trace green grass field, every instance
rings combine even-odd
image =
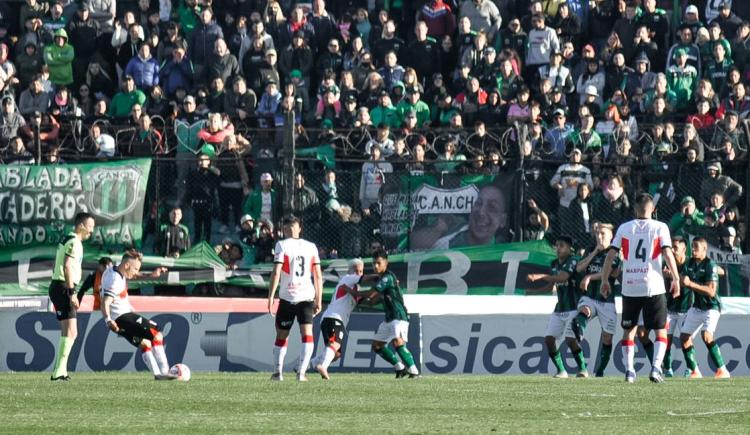
[[[726,381],[673,379],[662,385],[654,385],[642,376],[635,385],[627,385],[621,378],[555,380],[547,377],[467,376],[426,376],[420,379],[396,379],[384,374],[332,374],[332,380],[327,382],[312,374],[308,383],[297,383],[291,374],[283,383],[272,383],[265,374],[195,373],[191,382],[154,382],[147,373],[72,373],[73,381],[50,383],[48,373],[0,374],[0,433],[83,433],[90,432],[125,433],[295,433],[475,433],[479,432],[652,433],[750,433],[750,378],[739,378]]]

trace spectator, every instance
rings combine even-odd
[[[722,165],[718,162],[711,162],[707,167],[707,173],[708,177],[703,179],[701,186],[701,200],[704,205],[709,205],[711,197],[714,193],[720,193],[723,197],[727,205],[732,206],[736,204],[742,195],[743,191],[743,187],[738,183],[729,177],[721,174],[722,170]]]
[[[27,150],[21,137],[15,136],[9,140],[7,149],[3,153],[0,160],[1,160],[3,164],[10,165],[33,165],[36,161],[32,154]]]
[[[113,97],[109,111],[109,115],[114,118],[126,118],[130,113],[133,106],[137,104],[143,106],[146,101],[146,96],[142,91],[136,88],[135,82],[133,76],[127,75],[124,78],[121,91]]]
[[[421,96],[419,88],[412,87],[406,90],[407,97],[398,104],[396,108],[400,115],[402,123],[408,113],[413,112],[416,114],[417,120],[417,128],[420,128],[430,121],[430,108],[426,103],[420,100],[420,96]]]
[[[316,240],[320,234],[320,223],[321,213],[320,204],[317,195],[314,190],[305,184],[305,177],[300,173],[296,173],[294,179],[294,188],[292,200],[292,212],[295,216],[300,217],[304,225],[306,237],[312,240]]]
[[[217,196],[217,190],[221,175],[219,169],[213,166],[210,156],[202,153],[198,157],[198,166],[187,179],[187,183],[185,203],[190,204],[193,209],[194,223],[194,243],[197,244],[204,240],[210,243],[212,232],[212,212],[214,208],[214,200]]]
[[[723,89],[726,82],[729,71],[734,64],[734,63],[731,59],[726,57],[727,52],[725,46],[722,44],[718,43],[713,46],[713,56],[712,60],[705,69],[703,77],[711,82],[713,89],[718,90]]]
[[[42,112],[46,112],[50,104],[49,94],[43,92],[43,86],[41,81],[41,77],[37,76],[30,83],[28,88],[21,93],[18,110],[23,115],[29,115],[37,111]]]
[[[23,52],[16,56],[15,65],[17,70],[16,75],[19,81],[19,88],[26,88],[33,79],[36,76],[41,73],[42,67],[44,60],[37,47],[33,41],[27,41]]]
[[[279,71],[282,77],[290,77],[291,72],[296,70],[300,72],[305,81],[309,81],[314,64],[314,59],[312,49],[306,44],[305,35],[303,31],[296,31],[291,40],[291,44],[283,48],[279,57]]]
[[[544,15],[535,15],[532,19],[533,28],[528,34],[529,45],[525,62],[525,70],[527,74],[525,78],[526,83],[532,86],[536,86],[538,74],[538,68],[550,63],[550,57],[552,53],[560,50],[560,44],[556,32],[552,29],[545,26],[545,19]]]
[[[574,247],[578,250],[584,249],[593,243],[594,223],[601,220],[595,214],[592,206],[591,195],[591,188],[589,184],[583,183],[577,185],[575,197],[573,198],[568,207],[560,207],[558,211],[558,215],[560,223],[559,228],[559,233],[564,234],[570,234],[574,240]]]
[[[382,160],[382,150],[376,145],[371,148],[370,160],[366,162],[362,165],[359,193],[359,201],[360,209],[367,214],[370,206],[378,202],[379,198],[380,190],[385,182],[385,175],[393,172],[393,168],[391,164]]]
[[[535,200],[530,198],[527,202],[527,206],[530,213],[528,213],[528,219],[523,229],[523,240],[543,240],[549,229],[549,218],[545,212],[539,208]]]
[[[116,88],[115,83],[110,76],[103,64],[103,60],[97,56],[91,57],[91,59],[87,69],[85,82],[89,87],[90,91],[96,99],[105,99],[109,100],[114,94]]]
[[[437,160],[434,164],[435,169],[441,172],[451,173],[456,172],[457,168],[463,165],[466,160],[466,156],[457,150],[458,146],[457,142],[455,138],[451,138],[445,143],[443,152],[439,154]]]
[[[592,202],[592,206],[593,214],[599,222],[603,222],[610,223],[617,227],[621,224],[632,219],[633,215],[632,209],[629,203],[629,199],[625,189],[624,181],[620,175],[616,174],[610,174],[601,184],[601,192],[593,197]]]
[[[251,190],[248,159],[251,148],[249,141],[240,135],[228,133],[225,136],[221,145],[221,152],[216,159],[216,166],[221,172],[221,178],[218,188],[221,226],[220,232],[226,235],[229,231],[229,227],[233,221],[237,231],[241,225],[240,218],[242,211],[242,200],[244,196],[249,194]],[[221,116],[218,114],[212,114],[211,116]],[[228,132],[228,128],[222,131]]]
[[[699,229],[705,225],[704,213],[697,209],[694,198],[690,196],[685,196],[680,203],[680,211],[673,215],[669,223],[670,233],[676,236],[688,237],[690,234],[695,235],[699,234]]]
[[[260,178],[261,189],[256,189],[245,199],[242,208],[244,214],[248,214],[256,220],[264,220],[268,222],[272,222],[278,220],[278,215],[277,211],[278,205],[275,191],[272,187],[273,183],[273,178],[270,173],[263,173]]]
[[[496,5],[491,0],[472,0],[463,2],[460,11],[460,16],[468,18],[471,24],[471,30],[477,32],[484,32],[492,39],[495,33],[501,28],[502,22],[502,18]]]
[[[440,49],[436,40],[427,36],[427,26],[423,21],[419,21],[415,26],[415,34],[416,38],[407,48],[406,65],[414,68],[420,81],[428,77],[432,77],[435,73],[440,72],[441,56]]]
[[[140,44],[137,56],[133,57],[128,63],[125,69],[125,74],[132,77],[137,88],[147,93],[155,86],[159,85],[159,63],[151,56],[151,46],[145,42]]]
[[[554,123],[545,135],[545,139],[550,145],[553,157],[560,159],[564,158],[567,152],[566,145],[568,138],[574,131],[573,126],[567,122],[567,118],[563,109],[556,109],[554,113]]]
[[[71,95],[67,87],[63,86],[59,86],[56,91],[52,100],[49,110],[51,114],[60,119],[69,119],[76,116],[79,116],[78,110],[79,108],[77,100]]]
[[[69,85],[73,83],[73,75],[72,64],[75,57],[75,52],[74,47],[68,44],[68,35],[64,28],[60,28],[54,32],[54,43],[45,47],[44,52],[44,61],[49,67],[50,79],[54,85]]]
[[[168,222],[161,224],[156,238],[154,242],[156,252],[161,256],[177,258],[186,252],[191,247],[190,234],[188,227],[181,222],[183,216],[181,207],[175,206],[170,210]]]
[[[593,184],[590,169],[580,164],[582,155],[580,150],[574,149],[570,156],[570,162],[559,166],[551,180],[550,184],[558,193],[561,208],[562,207],[568,207],[577,194],[579,185],[584,184],[588,185],[589,194]]]
[[[452,36],[456,29],[456,18],[450,6],[442,0],[428,0],[417,13],[416,21],[424,21],[428,29],[428,35],[440,41],[445,35]]]
[[[256,113],[259,117],[258,122],[260,127],[268,127],[272,125],[271,121],[278,109],[281,99],[281,95],[278,90],[278,84],[274,81],[270,81],[265,86],[265,91],[262,96],[256,110]]]
[[[188,45],[189,56],[193,63],[195,79],[204,80],[207,76],[206,66],[214,49],[216,41],[224,37],[222,30],[214,20],[213,10],[209,7],[201,9],[200,16],[200,22],[195,28],[190,37],[190,41]]]
[[[324,0],[312,0],[312,11],[308,14],[306,18],[314,31],[312,41],[316,41],[312,48],[318,53],[325,52],[325,46],[328,42],[330,48],[330,40],[339,38],[339,30],[334,17],[327,12],[326,8],[326,4]]]
[[[96,54],[98,48],[97,45],[101,30],[101,26],[99,22],[91,17],[91,6],[86,2],[82,2],[78,7],[78,12],[68,24],[67,28],[70,38],[70,43],[75,49],[75,58],[73,61],[73,75],[75,83],[81,83],[85,76],[90,59]]]

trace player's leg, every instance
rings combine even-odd
[[[637,337],[647,355],[649,362],[653,361],[654,349],[654,345],[653,341],[649,337],[650,330],[642,325],[642,320],[640,320],[641,324],[637,327],[636,334]]]
[[[410,377],[415,377],[419,375],[419,372],[415,364],[413,356],[407,347],[408,337],[408,329],[409,325],[408,322],[400,320],[394,320],[396,337],[391,342],[398,355],[406,368],[406,370]]]
[[[622,345],[624,364],[626,371],[626,381],[631,383],[635,381],[636,376],[634,367],[635,343],[636,332],[644,298],[624,296],[622,298],[622,316],[621,325],[623,329],[623,334]]]
[[[51,376],[51,380],[69,380],[67,368],[67,364],[69,356],[77,336],[77,321],[76,317],[77,313],[75,307],[71,305],[70,298],[67,294],[67,290],[63,284],[54,281],[50,284],[49,295],[54,307],[57,318],[60,324],[61,334],[58,345],[57,353]]]
[[[273,349],[274,365],[274,371],[271,379],[279,381],[283,380],[283,367],[284,361],[287,351],[289,332],[292,326],[295,317],[292,305],[284,299],[280,299],[275,319],[275,323],[276,335]]]
[[[681,339],[681,345],[687,368],[686,376],[693,378],[701,378],[702,376],[697,363],[693,341],[693,337],[698,333],[701,328],[702,323],[702,317],[699,310],[692,308],[690,308],[683,322],[680,339]]]
[[[557,337],[563,337],[565,332],[565,322],[561,317],[561,313],[552,313],[549,318],[547,328],[545,334],[545,343],[550,357],[557,371],[554,377],[561,378],[567,378],[567,372],[563,363],[561,355],[557,347],[556,341]]]
[[[340,349],[344,334],[343,324],[339,320],[331,318],[324,318],[321,323],[321,335],[324,341],[325,347],[322,353],[314,358],[311,365],[319,372],[324,379],[329,379],[327,369],[334,360]]]
[[[667,342],[666,350],[662,367],[666,377],[673,377],[674,372],[672,366],[673,361],[672,352],[673,338],[675,334],[675,331],[679,331],[680,325],[680,314],[675,312],[668,312]]]
[[[584,295],[581,299],[578,305],[578,311],[576,316],[571,322],[571,328],[577,341],[582,343],[587,323],[587,322],[595,316],[594,301]]]
[[[388,347],[387,343],[396,338],[395,332],[392,326],[392,322],[381,322],[373,339],[372,345],[372,351],[378,355],[394,367],[398,378],[405,368],[404,364],[399,359],[395,352],[394,352]]]
[[[139,314],[133,313],[137,315],[136,324],[142,328],[142,331],[139,335],[149,340],[151,344],[151,350],[156,361],[158,369],[161,375],[167,375],[170,367],[165,353],[163,336],[159,330],[157,323]]]
[[[644,307],[643,313],[644,319],[644,327],[654,330],[656,338],[653,351],[652,368],[650,378],[653,382],[663,382],[662,364],[667,347],[667,332],[668,322],[666,294],[659,294],[651,297]]]
[[[615,305],[614,303],[601,302],[597,307],[597,315],[602,329],[601,340],[601,348],[596,366],[595,373],[595,377],[602,377],[610,359],[613,347],[613,338],[616,331],[616,327],[617,317]]]
[[[299,324],[302,344],[299,360],[298,372],[297,377],[299,381],[306,381],[305,375],[310,363],[310,360],[314,351],[313,324],[314,306],[313,302],[301,302],[296,305],[296,317]]]
[[[717,367],[715,378],[729,378],[730,376],[729,372],[726,367],[718,344],[714,341],[714,333],[721,313],[717,310],[710,310],[706,312],[706,318],[703,325],[702,338],[709,352],[709,356]]]
[[[566,337],[565,340],[574,356],[574,358],[579,369],[576,377],[588,377],[587,364],[584,356],[583,351],[578,342],[574,337]]]

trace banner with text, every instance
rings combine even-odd
[[[22,247],[55,245],[70,231],[75,215],[80,212],[88,212],[94,215],[97,227],[88,244],[106,246],[139,244],[142,233],[142,218],[145,195],[151,163],[149,158],[136,160],[58,165],[0,165],[0,248],[14,251]]]

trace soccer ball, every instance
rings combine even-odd
[[[172,366],[169,371],[169,374],[176,376],[178,380],[186,382],[191,379],[191,372],[188,366],[184,364],[180,363]]]

